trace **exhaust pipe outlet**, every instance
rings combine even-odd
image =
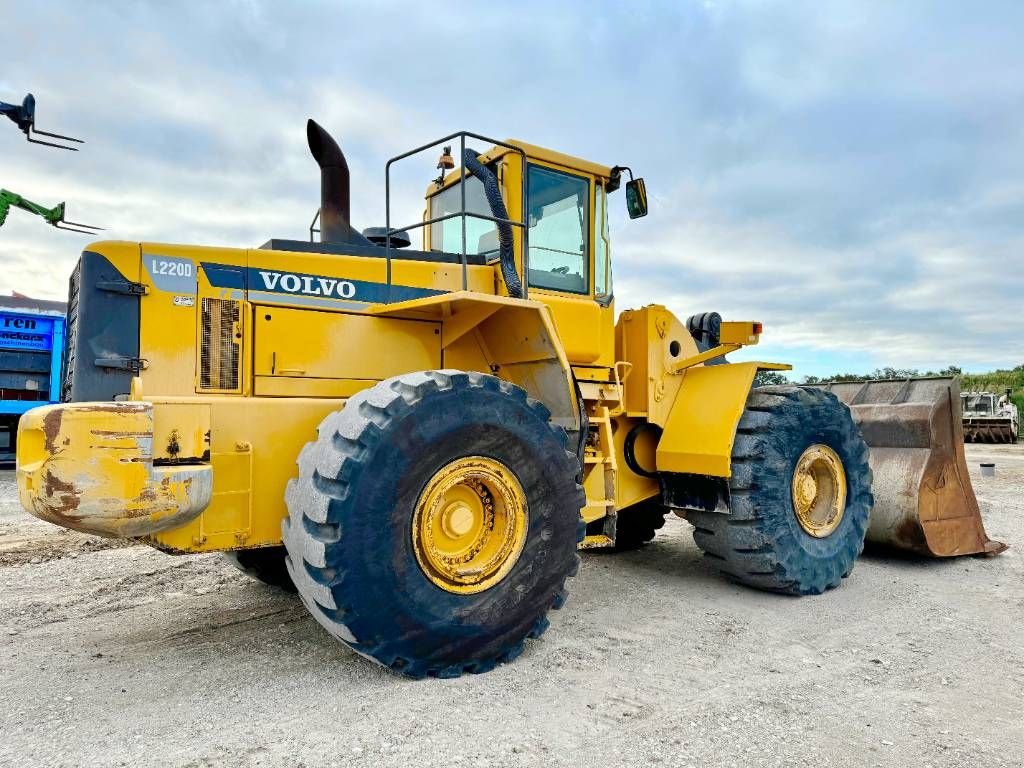
[[[367,240],[353,229],[350,223],[350,174],[345,156],[336,142],[325,129],[310,118],[307,123],[307,139],[309,148],[321,171],[320,240],[325,243],[339,243],[370,244]]]

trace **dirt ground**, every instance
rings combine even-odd
[[[647,549],[624,555],[587,554],[565,609],[552,615],[552,628],[514,663],[482,676],[410,682],[376,667],[336,643],[311,619],[297,599],[250,581],[217,556],[170,557],[144,547],[68,533],[30,518],[18,508],[11,471],[0,474],[0,766],[115,765],[666,766],[1021,766],[1024,755],[1024,447],[968,446],[968,456],[989,534],[1012,545],[1001,557],[927,561],[867,552],[843,587],[821,597],[794,599],[759,593],[722,581],[693,545],[688,524],[673,517]],[[978,462],[995,460],[995,479],[977,476]]]

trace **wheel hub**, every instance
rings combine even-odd
[[[429,480],[420,496],[414,511],[412,533],[414,551],[420,568],[433,583],[449,592],[468,594],[483,591],[500,582],[516,563],[525,542],[528,523],[526,499],[520,483],[510,470],[500,462],[486,457],[473,456],[459,459],[444,466]]]
[[[808,534],[820,538],[826,537],[837,529],[843,517],[846,505],[847,485],[845,471],[841,459],[833,449],[823,444],[815,444],[807,448],[800,457],[794,469],[791,484],[794,513],[800,525]]]
[[[818,485],[814,478],[809,474],[805,474],[799,478],[795,489],[798,496],[798,503],[801,508],[808,508],[812,506],[817,495],[818,491]]]
[[[449,537],[455,539],[466,535],[473,526],[476,517],[473,510],[463,502],[454,502],[445,508],[442,519],[442,528]]]

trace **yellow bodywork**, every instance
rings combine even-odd
[[[138,537],[180,526],[197,517],[211,502],[212,474],[210,465],[171,466],[153,467],[154,414],[152,404],[141,402],[125,403],[85,403],[40,407],[29,412],[21,421],[18,450],[18,480],[22,504],[37,517],[71,529],[115,537]]]
[[[114,402],[65,404],[36,409],[23,417],[18,440],[18,480],[22,503],[32,514],[66,527],[104,535],[143,537],[154,546],[174,552],[218,551],[280,544],[285,489],[301,447],[315,435],[317,424],[354,394],[386,378],[411,371],[448,368],[489,373],[516,384],[549,407],[554,423],[576,434],[581,398],[590,421],[583,454],[584,519],[589,523],[629,514],[629,507],[660,494],[658,479],[634,472],[623,458],[625,435],[646,423],[664,430],[636,432],[636,460],[653,471],[729,477],[733,435],[757,369],[787,367],[763,363],[706,365],[713,357],[759,340],[757,323],[723,323],[720,349],[702,353],[679,319],[660,305],[623,311],[616,322],[605,227],[593,227],[583,256],[588,267],[584,294],[531,286],[526,299],[509,298],[497,263],[463,265],[444,261],[392,259],[390,275],[384,258],[275,248],[239,249],[148,243],[101,242],[90,245],[139,295],[138,368],[131,389]],[[515,141],[532,165],[568,172],[588,182],[592,221],[601,224],[610,168]],[[511,220],[524,220],[522,159],[509,150],[492,150]],[[523,236],[517,227],[513,238],[517,269],[524,274]],[[455,584],[459,577],[438,565],[446,555],[443,547],[435,552],[438,578]],[[428,198],[457,182],[456,171],[428,190]],[[594,534],[588,545],[612,544],[612,534]],[[464,515],[460,512],[448,522],[455,541]],[[598,243],[603,241],[604,261],[596,257]],[[519,534],[510,522],[512,549]]]
[[[725,365],[694,367],[686,370],[679,391],[664,427],[664,433],[657,447],[657,469],[667,472],[681,472],[722,477],[731,476],[731,453],[736,426],[744,409],[746,398],[760,363],[736,363]]]

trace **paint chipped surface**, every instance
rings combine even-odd
[[[19,433],[18,482],[22,506],[36,517],[72,530],[112,537],[135,537],[146,536],[187,523],[206,509],[212,496],[212,468],[208,465],[157,467],[153,466],[152,407],[150,403],[62,404],[32,410],[23,418]]]

